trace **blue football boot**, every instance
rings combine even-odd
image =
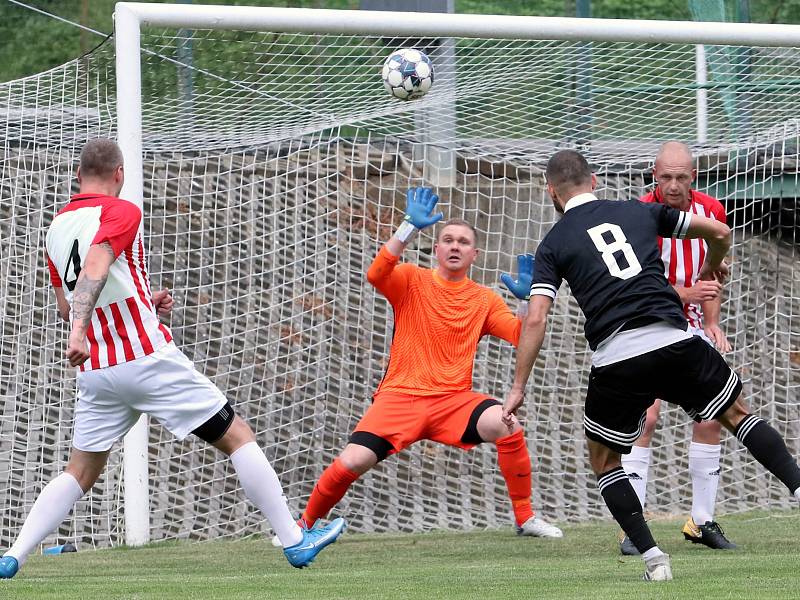
[[[324,527],[317,524],[312,528],[301,527],[303,538],[299,543],[284,549],[284,554],[291,565],[297,568],[302,568],[307,566],[313,562],[319,552],[328,545],[336,541],[337,539],[346,528],[346,524],[343,518],[336,518]]]
[[[15,576],[19,569],[19,565],[16,558],[9,556],[0,557],[0,579],[10,579]]]

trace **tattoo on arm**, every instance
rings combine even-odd
[[[95,305],[100,294],[108,278],[108,270],[99,278],[90,277],[84,268],[80,274],[77,282],[73,291],[72,306],[72,315],[73,327],[77,326],[84,330],[87,328],[91,320]],[[106,243],[96,245],[100,248],[109,252],[114,258],[114,252],[110,244]]]
[[[84,328],[88,327],[97,300],[108,278],[108,273],[99,279],[93,279],[87,276],[82,273],[73,292],[72,313],[72,317],[73,323],[79,324]]]
[[[116,259],[116,255],[110,243],[108,242],[103,242],[95,246],[105,251],[108,253],[112,260],[112,262]]]

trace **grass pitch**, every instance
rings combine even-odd
[[[683,521],[661,521],[650,523],[661,547],[672,555],[674,582],[648,583],[640,580],[644,565],[639,557],[622,557],[618,552],[615,526],[610,522],[565,526],[562,540],[519,538],[510,530],[467,533],[442,532],[414,535],[346,535],[323,552],[309,569],[293,570],[267,539],[197,543],[158,543],[143,548],[87,551],[57,556],[33,556],[14,580],[0,581],[0,599],[164,599],[211,598],[227,600],[258,598],[283,599],[489,599],[536,598],[604,600],[608,598],[689,599],[800,599],[800,511],[773,513],[755,512],[721,518],[729,538],[741,545],[737,551],[715,551],[683,541],[680,529]]]

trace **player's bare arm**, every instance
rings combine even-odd
[[[703,238],[708,245],[708,251],[700,271],[700,280],[716,280],[722,283],[728,274],[728,267],[725,259],[731,244],[731,230],[727,225],[716,220],[693,214],[685,238]]]
[[[70,306],[62,287],[58,286],[53,288],[56,296],[57,306],[58,311],[60,316],[62,320],[66,322],[70,322]]]
[[[55,266],[50,259],[49,255],[45,251],[45,256],[51,276],[51,282],[56,296],[57,308],[59,315],[63,321],[68,322],[70,321],[70,306],[63,288],[63,284]]]
[[[116,259],[113,249],[109,243],[105,242],[91,246],[73,292],[72,311],[72,328],[70,333],[66,355],[72,366],[78,366],[89,358],[89,351],[86,339],[87,330],[98,298],[107,280],[110,267]]]
[[[718,298],[703,303],[704,325],[704,330],[706,334],[713,343],[719,352],[724,353],[732,351],[732,347],[720,326],[721,302],[721,296],[716,297]]]
[[[699,304],[715,300],[720,297],[722,287],[721,283],[715,280],[698,280],[694,285],[687,287],[680,285],[672,286],[678,294],[683,304]]]
[[[431,214],[439,199],[430,188],[410,188],[407,193],[407,202],[404,221],[374,259],[367,272],[367,281],[394,305],[401,300],[407,289],[407,276],[401,273],[401,269],[397,268],[398,259],[407,245],[412,241],[419,229],[430,226],[437,222],[443,217],[442,213]]]
[[[516,357],[514,381],[503,405],[502,419],[505,425],[509,427],[513,426],[513,416],[522,404],[524,400],[526,387],[531,371],[541,349],[545,334],[547,317],[554,301],[547,296],[537,295],[531,300],[529,313],[523,320],[519,343]]]

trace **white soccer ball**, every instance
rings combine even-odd
[[[422,52],[415,49],[399,49],[391,54],[386,60],[383,66],[382,75],[384,85],[388,92],[400,100],[410,100],[422,97],[429,91],[433,84],[434,78],[434,71],[432,61]]]

